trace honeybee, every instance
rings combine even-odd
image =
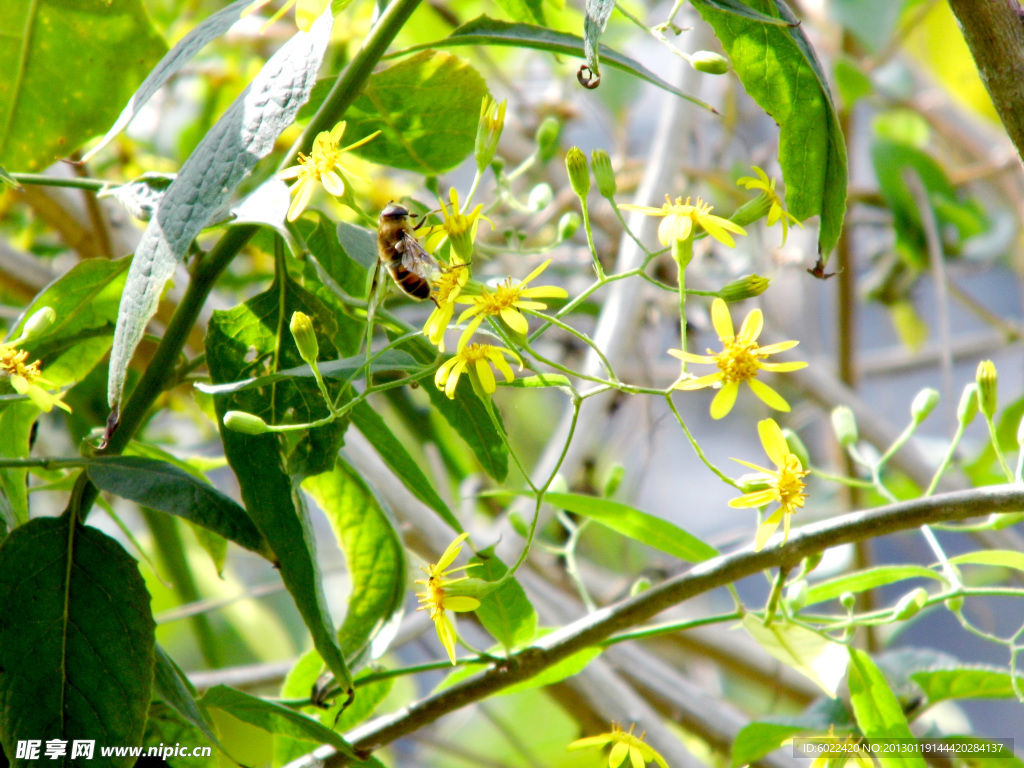
[[[432,292],[433,283],[443,269],[432,255],[428,253],[415,237],[411,214],[407,208],[391,201],[380,213],[378,235],[378,251],[379,265],[385,268],[403,293],[418,301],[430,298],[436,302]]]

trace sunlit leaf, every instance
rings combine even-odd
[[[839,684],[845,673],[848,660],[846,646],[830,640],[817,632],[795,624],[779,620],[766,627],[757,616],[747,614],[743,619],[743,626],[758,644],[773,657],[810,679],[831,697],[836,697]]]

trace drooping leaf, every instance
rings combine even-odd
[[[600,38],[604,31],[615,5],[614,0],[587,0],[585,9],[584,28],[584,67],[588,68],[596,81],[592,85],[579,75],[581,83],[588,87],[596,87],[600,80],[600,70],[598,54],[598,47]]]
[[[208,690],[199,701],[205,707],[219,709],[238,719],[251,724],[268,732],[318,744],[329,744],[347,757],[359,761],[350,745],[339,735],[316,720],[279,704],[254,696],[224,685],[217,685]]]
[[[429,480],[401,442],[391,431],[382,417],[364,401],[355,406],[351,412],[353,424],[367,439],[394,474],[413,495],[433,510],[451,527],[458,533],[462,533],[462,527],[441,498]]]
[[[346,110],[346,141],[356,141],[380,130],[382,135],[353,151],[361,157],[381,165],[434,175],[453,169],[473,151],[481,102],[487,91],[485,82],[469,63],[451,54],[435,51],[424,51],[371,76],[362,93]],[[311,113],[334,84],[334,77],[319,82],[303,114]]]
[[[1011,675],[1005,670],[989,667],[959,667],[943,669],[930,669],[913,672],[908,676],[924,691],[930,705],[945,700],[969,698],[1011,698],[1017,695],[1013,688]],[[1024,691],[1024,675],[1018,678],[1018,687]]]
[[[150,609],[150,599],[136,562],[115,541],[93,528],[73,524],[69,516],[33,519],[10,534],[0,549],[0,705],[0,736],[6,754],[15,756],[18,740],[91,740],[104,745],[140,745],[150,701],[154,662],[155,628]],[[79,758],[65,764],[79,766],[131,766],[136,757],[109,757],[102,761]]]
[[[93,135],[102,131],[114,117],[119,104],[123,103],[167,49],[149,19],[142,2],[131,0],[109,4],[79,0],[40,0],[36,2],[6,2],[0,20],[0,104],[0,164],[17,171],[37,171],[70,154]]]
[[[216,762],[216,745],[200,730],[177,711],[162,701],[154,701],[149,709],[142,745],[143,755],[147,755],[149,749],[155,749],[153,755],[164,754],[160,764],[172,768],[192,768],[202,755],[201,751],[196,751],[193,757],[193,750],[210,749],[207,759],[212,763]],[[175,745],[189,745],[188,749],[180,750],[189,756],[175,756]]]
[[[846,646],[831,640],[802,626],[778,620],[766,627],[757,616],[747,614],[743,619],[743,626],[758,644],[773,657],[807,677],[818,685],[831,697],[836,698],[838,686],[845,673],[848,661]]]
[[[338,634],[341,647],[348,659],[358,658],[369,648],[371,658],[380,656],[391,641],[403,611],[406,583],[404,550],[389,515],[378,499],[351,467],[339,460],[334,470],[307,479],[303,485],[327,516],[345,556],[352,585],[345,619]]]
[[[722,9],[721,4],[707,0],[694,0],[693,5],[714,30],[747,92],[780,126],[779,159],[786,185],[786,202],[791,213],[801,221],[820,214],[818,249],[823,267],[838,241],[845,216],[848,172],[845,142],[824,73],[802,28],[782,0],[747,0],[746,5],[757,13],[785,21],[787,25],[774,24]]]
[[[806,605],[839,598],[844,592],[860,593],[882,586],[910,579],[923,578],[945,581],[939,572],[920,566],[908,565],[899,566],[880,566],[835,577],[811,586],[808,592]]]
[[[848,683],[851,703],[857,723],[865,737],[870,740],[888,741],[914,738],[899,702],[880,671],[867,653],[849,647],[849,676]],[[924,768],[926,764],[922,756],[915,753],[883,753],[875,755],[883,768]]]
[[[278,135],[293,122],[299,107],[307,100],[329,40],[333,19],[328,9],[307,33],[299,32],[271,57],[254,79],[195,148],[168,189],[157,212],[144,231],[131,265],[120,307],[111,355],[108,385],[108,404],[115,410],[120,404],[129,362],[157,305],[165,284],[194,239],[261,159],[271,152]]]
[[[294,387],[276,386],[266,393],[254,389],[213,398],[226,456],[236,476],[246,511],[275,552],[282,578],[312,636],[314,645],[344,688],[350,684],[349,674],[325,602],[313,537],[305,505],[293,487],[293,481],[285,467],[285,458],[291,446],[272,434],[250,436],[223,428],[223,415],[229,410],[242,410],[262,416],[271,423],[280,422],[285,410],[281,406],[297,408],[301,419],[310,405],[318,402],[309,391],[305,397]],[[215,312],[209,325],[206,346],[211,379],[216,383],[235,380],[273,365],[272,349],[293,360],[299,356],[295,347],[277,339],[287,326],[281,313],[300,308],[294,304],[304,294],[294,286],[282,291],[272,286],[269,291],[232,310]],[[320,452],[319,461],[333,461],[340,433],[325,432],[311,444],[313,430],[304,433],[307,448],[298,464],[308,466],[305,457]],[[329,319],[318,317],[317,308],[306,302],[301,303],[318,328]],[[250,348],[257,350],[256,359],[249,359]],[[285,307],[278,306],[280,299],[288,302]],[[321,349],[328,343],[325,335]]]
[[[210,741],[223,750],[215,735],[203,716],[196,702],[196,692],[188,679],[171,657],[160,646],[156,644],[153,689],[154,695],[174,710],[192,726],[198,730]]]
[[[571,512],[585,516],[616,532],[688,562],[701,562],[717,555],[717,550],[669,521],[642,512],[619,502],[579,494],[559,493],[547,493],[544,501]]]
[[[138,112],[167,81],[172,76],[191,60],[206,44],[224,34],[240,17],[242,11],[251,4],[251,0],[235,0],[237,1],[206,18],[179,40],[175,45],[148,74],[101,141],[82,158],[83,162],[87,161],[104,147],[127,126]]]
[[[35,403],[27,401],[0,403],[0,456],[11,459],[28,457],[30,452],[30,440],[32,428],[40,412]],[[27,469],[15,467],[2,467],[0,471],[0,518],[4,521],[6,530],[12,530],[28,521],[27,478]]]
[[[87,471],[91,480],[101,489],[148,507],[184,518],[267,558],[272,558],[273,554],[255,526],[241,506],[212,486],[166,462],[137,456],[111,456],[93,459],[87,465]]]
[[[538,617],[524,590],[514,578],[484,598],[474,613],[485,629],[507,649],[513,649],[531,642],[537,634]],[[495,582],[509,570],[495,555],[493,546],[477,553],[469,562],[481,564],[468,572],[472,577]]]
[[[527,48],[578,57],[584,57],[584,41],[580,36],[554,31],[545,27],[519,23],[509,23],[481,16],[460,26],[447,37],[439,40],[412,47],[391,55],[397,56],[425,49],[443,48],[462,45],[494,45]],[[629,73],[708,110],[714,112],[714,108],[702,101],[685,93],[667,82],[638,62],[601,44],[598,49],[602,61],[608,65]]]

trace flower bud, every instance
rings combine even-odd
[[[926,602],[928,597],[928,593],[926,589],[918,587],[902,597],[893,609],[893,620],[905,620],[910,618],[917,614]]]
[[[591,182],[587,160],[585,155],[579,148],[574,146],[568,152],[566,158],[566,165],[571,187],[578,197],[584,201],[590,189]]]
[[[28,318],[23,326],[19,342],[24,342],[42,335],[51,327],[56,320],[56,311],[51,307],[45,306],[34,313]]]
[[[964,388],[957,410],[957,416],[959,423],[965,426],[970,424],[976,416],[978,412],[978,389],[977,384],[972,382]]]
[[[614,196],[617,190],[617,184],[615,176],[608,153],[602,149],[594,149],[591,156],[594,176],[599,192],[602,196],[611,200]]]
[[[553,199],[553,192],[549,184],[541,183],[531,189],[528,199],[528,206],[532,212],[540,211],[550,205]]]
[[[736,302],[761,295],[770,285],[770,278],[762,277],[755,274],[750,274],[729,282],[718,291],[717,295],[727,302]]]
[[[978,399],[981,412],[990,420],[994,417],[997,407],[997,372],[993,362],[989,359],[979,363],[976,373],[976,382],[978,386]]]
[[[729,217],[731,221],[742,227],[745,227],[767,216],[775,199],[769,194],[763,192],[755,198],[746,202]]]
[[[834,432],[841,446],[845,448],[856,443],[859,438],[855,417],[851,409],[847,406],[837,406],[831,413],[831,420]]]
[[[498,582],[488,581],[476,578],[469,577],[444,586],[444,592],[446,597],[455,596],[465,596],[475,598],[479,600],[488,595],[498,587]]]
[[[318,344],[312,322],[308,316],[299,311],[295,311],[291,317],[290,330],[303,360],[311,366],[315,366],[317,361],[319,351]]]
[[[558,225],[558,238],[559,242],[567,240],[571,238],[579,228],[582,223],[580,215],[574,211],[566,212],[559,220]]]
[[[809,591],[809,587],[806,579],[800,579],[788,585],[785,599],[788,606],[792,611],[799,611],[807,602]]]
[[[708,51],[699,51],[690,55],[689,59],[691,64],[695,70],[703,73],[717,75],[725,74],[729,71],[730,65],[728,59],[716,53]]]
[[[789,451],[797,457],[803,469],[809,468],[810,463],[809,458],[809,454],[806,447],[796,432],[788,428],[783,428],[782,431],[783,436],[786,441]]]
[[[939,392],[932,388],[925,388],[916,395],[911,406],[911,412],[913,420],[916,424],[920,424],[928,417],[940,400],[940,396]]]
[[[613,496],[619,487],[624,476],[625,470],[624,466],[620,463],[616,463],[610,469],[605,479],[603,491],[604,498],[609,498]]]
[[[552,159],[557,151],[562,129],[562,125],[556,118],[549,116],[542,121],[536,132],[535,137],[538,148],[538,156],[542,163],[546,163]]]
[[[643,576],[636,579],[631,586],[630,591],[630,596],[635,596],[649,589],[652,585],[651,579]]]
[[[961,594],[957,596],[948,598],[944,602],[945,607],[953,613],[959,613],[962,609],[964,605],[964,598]]]
[[[850,591],[844,591],[839,597],[840,602],[844,609],[848,611],[852,610],[856,602],[856,595]]]
[[[507,104],[507,100],[497,103],[489,95],[485,95],[482,102],[475,145],[475,159],[478,170],[482,172],[493,160],[503,127]]]
[[[223,422],[226,428],[245,434],[252,435],[258,435],[266,433],[268,429],[266,422],[261,418],[251,413],[243,411],[228,411],[223,418]]]

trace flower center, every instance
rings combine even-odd
[[[725,344],[722,352],[714,356],[716,363],[722,374],[724,383],[745,381],[756,377],[760,366],[758,358],[759,345],[755,342],[742,342],[735,339]]]
[[[26,363],[29,352],[5,345],[0,345],[0,370],[10,376],[20,376],[30,383],[36,380],[40,375],[38,361],[31,363]]]
[[[460,357],[468,363],[474,363],[487,359],[487,345],[477,343],[473,343],[465,347],[460,353]]]
[[[789,454],[786,459],[786,463],[777,473],[774,482],[779,499],[784,508],[790,511],[803,507],[806,496],[803,492],[805,485],[802,479],[809,472],[802,469],[798,458],[794,454]]]
[[[497,315],[506,309],[513,308],[520,297],[520,287],[511,285],[510,280],[507,280],[503,283],[498,285],[493,293],[484,288],[481,290],[481,294],[476,300],[479,314],[492,315]]]

